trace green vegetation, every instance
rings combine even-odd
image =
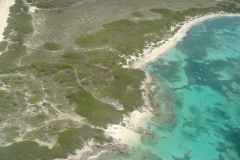
[[[26,46],[22,45],[25,35],[31,33],[33,30],[31,23],[32,17],[27,13],[28,9],[25,5],[24,5],[22,0],[15,0],[15,4],[14,5],[10,7],[10,12],[8,20],[7,19],[8,24],[3,34],[6,38],[8,38],[10,42],[7,49],[9,49],[0,56],[0,69],[5,69],[9,67],[13,67],[16,66],[16,60],[18,59],[25,54],[26,54]],[[5,42],[1,42],[0,47],[0,51],[4,51],[7,46],[7,42],[3,41]],[[15,43],[10,43],[13,42]]]
[[[119,123],[122,117],[121,112],[118,111],[110,105],[103,103],[96,99],[90,94],[83,89],[79,87],[76,93],[70,93],[67,97],[69,98],[70,102],[75,102],[77,105],[76,110],[75,108],[76,113],[77,113],[83,117],[88,118],[86,119],[90,121],[89,122],[102,127],[106,127],[106,124],[110,123],[114,123],[115,124]]]
[[[40,2],[35,4],[37,8],[45,9],[48,8],[56,7],[56,3],[52,2]]]
[[[74,154],[74,149],[78,148],[82,148],[82,146],[81,141],[82,141],[79,135],[81,134],[81,131],[79,129],[73,128],[71,128],[67,130],[58,134],[58,141],[60,146],[65,149],[70,153]]]
[[[144,14],[138,12],[134,12],[131,14],[135,17],[144,17]]]
[[[78,148],[82,148],[85,145],[84,142],[89,140],[92,138],[94,138],[96,142],[101,143],[106,142],[110,142],[111,140],[104,137],[103,132],[103,131],[99,129],[95,129],[84,125],[83,127],[79,129],[75,128],[70,128],[65,131],[58,133],[58,137],[57,141],[59,145],[54,147],[51,149],[45,146],[39,146],[38,143],[31,141],[26,141],[18,142],[6,147],[0,147],[0,160],[30,160],[39,159],[50,160],[58,158],[66,158],[70,152],[71,153],[74,154],[74,150]],[[36,132],[35,135],[37,134]]]
[[[61,147],[62,148],[66,151],[65,152],[74,154],[73,150],[74,151],[77,148],[83,148],[85,144],[83,140],[87,141],[90,140],[92,139],[90,138],[94,138],[96,142],[100,143],[107,142],[111,142],[111,139],[105,138],[104,134],[103,136],[104,131],[99,129],[94,129],[88,126],[84,125],[83,126],[81,129],[71,128],[65,131],[58,134],[58,142]]]
[[[208,13],[215,13],[220,11],[223,9],[216,7],[212,7],[208,8],[190,8],[187,10],[181,12],[179,11],[173,11],[168,9],[162,8],[158,8],[150,9],[151,12],[157,13],[163,15],[163,20],[165,21],[172,22],[176,23],[184,21],[186,16],[191,16],[204,15]]]
[[[68,69],[69,68],[73,68],[70,65],[61,63],[57,63],[53,64],[44,62],[39,62],[41,63],[34,63],[30,65],[33,68],[37,70],[37,76],[39,77],[48,75],[52,76],[51,75],[56,73],[60,70]]]
[[[38,8],[45,9],[57,7],[67,7],[77,2],[80,2],[84,0],[67,0],[69,1],[63,0],[50,0],[52,1],[46,0],[35,0],[33,4],[33,1],[31,0],[27,0],[30,2],[27,2],[32,4],[30,5],[34,5]]]
[[[90,123],[98,126],[105,127],[109,123],[113,123],[118,124],[122,117],[122,113],[118,111],[113,107],[94,98],[89,92],[93,93],[95,95],[100,98],[106,97],[107,96],[111,98],[119,101],[125,108],[124,113],[132,111],[136,108],[142,105],[141,96],[141,92],[139,88],[141,82],[144,77],[144,73],[140,70],[126,69],[117,66],[115,62],[114,64],[115,56],[112,52],[97,52],[93,51],[89,52],[84,52],[68,51],[63,55],[63,59],[62,63],[51,64],[46,62],[32,64],[31,66],[37,70],[36,74],[38,77],[45,76],[52,76],[57,83],[65,87],[75,87],[75,90],[66,91],[68,97],[71,103],[76,103],[75,112],[82,116],[86,118]],[[76,78],[82,79],[87,78],[88,82],[83,80],[82,84],[86,87],[86,90],[81,87],[76,88],[78,85]],[[67,64],[72,64],[76,69],[78,78],[76,76],[74,70],[72,66]],[[98,87],[103,88],[99,90]],[[109,79],[112,81],[106,81]]]
[[[74,41],[82,47],[86,47],[97,46],[105,45],[109,42],[111,37],[110,37],[112,33],[111,32],[111,31],[106,30],[102,30],[100,31],[95,34],[89,35],[82,37],[77,38],[77,39]]]
[[[81,62],[88,60],[88,58],[86,54],[82,52],[77,52],[73,50],[68,50],[70,51],[66,51],[66,52],[63,56],[63,58],[69,61],[83,61]]]
[[[48,42],[44,44],[44,46],[46,50],[55,51],[60,50],[61,46],[59,44],[51,42]]]
[[[54,147],[54,148],[50,150],[48,147],[44,146],[39,146],[38,143],[31,141],[24,141],[22,142],[18,142],[11,145],[7,147],[0,147],[0,160],[16,160],[14,159],[21,160],[32,160],[41,158],[42,159],[47,160],[51,160],[57,157],[62,158],[66,157],[66,153],[64,154],[60,148],[61,147]]]
[[[82,47],[101,46],[110,46],[116,50],[119,51],[118,55],[121,54],[126,55],[130,55],[134,53],[134,51],[139,50],[140,52],[142,51],[144,47],[145,41],[142,37],[147,32],[144,30],[148,28],[147,24],[146,24],[145,28],[140,28],[140,27],[137,23],[127,20],[118,20],[120,21],[116,21],[103,25],[104,29],[101,30],[93,34],[80,37],[75,40],[76,44],[77,44]]]
[[[5,37],[10,39],[11,41],[16,42],[22,44],[24,39],[25,35],[31,33],[33,30],[31,23],[32,17],[27,13],[28,9],[23,3],[22,0],[15,0],[15,4],[14,5],[10,7],[10,12],[8,20],[7,19],[8,24],[3,34]],[[9,35],[11,34],[9,33],[15,33],[13,34]]]
[[[18,44],[12,44],[8,46],[8,49],[5,53],[4,51],[0,57],[0,69],[3,69],[4,68],[16,66],[16,60],[25,54],[26,54],[26,46]]]
[[[0,107],[0,113],[4,114],[8,113],[6,114],[12,113],[16,111],[16,105],[17,104],[13,103],[14,99],[14,97],[13,93],[5,92],[1,91],[0,94],[0,102],[1,100]]]
[[[240,3],[240,0],[233,0],[235,1],[233,2]]]
[[[222,2],[216,5],[220,7],[221,7],[223,11],[233,13],[239,13],[240,11],[239,5],[238,7],[236,3],[228,2],[224,2],[226,1]]]
[[[114,70],[114,78],[109,87],[105,89],[106,94],[111,98],[120,100],[120,103],[124,105],[125,111],[130,112],[131,112],[136,108],[140,107],[142,105],[141,96],[141,92],[139,88],[140,84],[141,86],[141,81],[143,80],[145,76],[143,72],[139,70],[129,69],[123,69],[119,67],[116,67]]]
[[[162,14],[165,18],[167,18],[173,15],[174,13],[174,11],[164,8],[153,8],[155,9],[150,9],[151,12]]]
[[[34,125],[32,126],[37,126],[41,123],[45,123],[43,122],[48,119],[48,116],[47,115],[43,113],[39,113],[39,114],[32,116],[25,117],[25,120],[29,122],[29,124]]]
[[[28,11],[28,8],[24,5],[22,0],[15,0],[15,4],[10,7],[9,9],[10,13],[16,13],[14,14],[21,13],[22,11],[26,11],[24,12]]]
[[[22,81],[21,77],[10,77],[12,78],[8,77],[10,78],[7,77],[5,78],[3,78],[2,81],[4,84],[7,84],[11,86],[11,87],[16,86],[18,85],[23,84],[23,79]]]
[[[7,47],[8,43],[7,41],[1,41],[0,44],[0,52],[1,52],[5,51],[6,47]]]
[[[29,98],[29,103],[31,104],[35,104],[40,101],[40,96],[38,95],[34,96]]]

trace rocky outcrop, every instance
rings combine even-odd
[[[119,152],[125,154],[130,154],[132,151],[131,147],[125,144],[120,143],[116,141],[115,142],[104,144],[100,144],[98,143],[94,144],[94,148],[103,150],[103,149],[108,151],[111,152]]]
[[[152,131],[145,129],[142,127],[138,127],[138,128],[134,130],[136,132],[140,134],[144,134],[153,135],[154,133]]]
[[[124,144],[119,146],[119,151],[124,154],[128,154],[131,153],[131,149],[128,145]]]

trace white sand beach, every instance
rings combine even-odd
[[[134,62],[131,66],[131,68],[142,68],[147,64],[154,61],[161,55],[165,53],[170,49],[173,47],[186,36],[187,31],[194,25],[198,23],[207,19],[214,18],[216,18],[224,16],[240,16],[240,14],[231,14],[223,12],[221,12],[221,13],[205,15],[206,16],[200,16],[191,18],[188,20],[184,22],[184,23],[179,30],[174,36],[170,38],[163,44],[158,47],[153,49],[150,53],[146,54],[145,54],[138,60]]]
[[[4,38],[2,34],[3,34],[4,30],[7,25],[7,21],[9,12],[9,7],[13,5],[15,1],[13,0],[0,0],[0,42],[3,41],[3,37]]]
[[[136,130],[139,127],[143,127],[146,125],[146,121],[150,120],[150,118],[154,115],[149,111],[150,103],[151,103],[149,97],[151,91],[150,87],[154,82],[153,78],[149,73],[145,72],[146,74],[146,78],[144,82],[143,83],[142,87],[145,91],[145,94],[143,96],[144,104],[145,108],[145,112],[133,111],[129,117],[125,117],[123,121],[126,125],[126,127],[124,127],[120,125],[109,125],[109,126],[106,132],[114,138],[122,143],[126,144],[132,147],[136,146],[139,142],[141,137],[141,134],[137,133]],[[165,53],[174,46],[185,37],[187,32],[190,28],[193,25],[210,18],[215,18],[225,16],[240,16],[240,14],[230,14],[222,12],[221,13],[202,16],[190,18],[189,20],[185,21],[177,33],[172,37],[168,39],[165,43],[158,47],[153,49],[150,53],[146,54],[145,54],[138,60],[134,62],[131,66],[131,68],[137,68],[141,69],[147,64],[154,61],[155,60],[161,55]]]
[[[125,121],[126,127],[124,127],[120,125],[109,125],[107,130],[107,134],[109,135],[120,142],[124,144],[126,144],[132,148],[132,147],[136,147],[137,143],[138,145],[141,140],[141,134],[137,132],[138,128],[141,127],[143,128],[146,127],[146,122],[153,116],[151,112],[147,111],[143,112],[142,113],[138,111],[134,111],[133,113],[132,111],[131,117],[126,119]]]

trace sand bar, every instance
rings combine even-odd
[[[163,44],[158,47],[154,48],[149,54],[144,54],[143,57],[136,61],[131,65],[131,68],[142,68],[149,63],[154,61],[161,55],[165,53],[170,49],[173,47],[186,36],[187,31],[194,25],[198,23],[207,19],[214,18],[216,18],[226,16],[240,16],[240,14],[233,14],[221,12],[221,13],[205,15],[206,16],[199,16],[191,18],[188,20],[184,22],[184,23],[179,30],[174,36],[170,38]]]
[[[2,35],[6,26],[7,26],[7,22],[9,11],[9,7],[13,5],[15,1],[16,0],[0,0],[0,42],[4,40],[3,38],[5,37]]]

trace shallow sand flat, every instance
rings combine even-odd
[[[7,25],[7,20],[9,12],[9,7],[13,5],[14,4],[14,0],[0,0],[0,41],[3,41],[3,37],[4,38],[2,34],[3,34],[4,30]]]

